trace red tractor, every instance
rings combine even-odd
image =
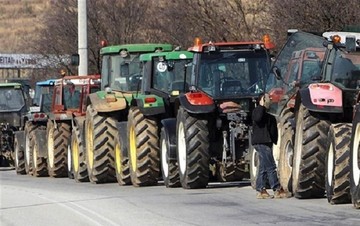
[[[313,75],[309,84],[300,87],[296,94],[296,99],[287,98],[281,105],[270,109],[279,117],[282,128],[280,150],[284,150],[282,156],[280,153],[280,178],[285,177],[287,183],[283,185],[292,191],[297,198],[324,197],[325,191],[329,202],[333,204],[350,202],[350,170],[349,161],[352,113],[356,93],[358,92],[358,87],[360,63],[360,56],[357,46],[358,33],[344,33],[340,32],[324,33],[322,37],[303,32],[296,32],[288,40],[273,66],[273,72],[285,86],[282,75],[287,73],[285,63],[289,61],[291,54],[295,51],[312,47],[326,47],[326,50],[320,72]],[[292,111],[287,111],[288,103],[294,107]],[[284,112],[288,114],[280,114]]]
[[[48,172],[51,177],[74,177],[76,181],[84,181],[88,180],[84,152],[84,140],[83,136],[84,132],[84,125],[87,102],[86,101],[89,94],[100,90],[100,75],[90,75],[88,76],[67,76],[60,80],[56,81],[53,95],[51,112],[47,124],[47,139],[48,143],[47,158],[47,164]]]
[[[190,83],[190,91],[179,96],[180,105],[176,121],[176,134],[168,136],[176,138],[176,149],[180,180],[183,188],[199,188],[206,187],[212,175],[219,181],[231,181],[240,180],[248,175],[249,168],[247,158],[249,150],[249,145],[251,125],[251,113],[255,106],[256,100],[264,91],[266,76],[269,68],[270,60],[268,49],[273,46],[266,35],[266,42],[239,42],[215,43],[211,42],[203,44],[199,39],[195,39],[195,45],[187,50],[194,53]]]

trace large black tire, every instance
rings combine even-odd
[[[254,189],[256,189],[256,182],[258,171],[259,162],[259,158],[257,153],[254,147],[250,144],[249,148],[250,162],[250,177],[251,187]]]
[[[288,122],[284,124],[281,130],[282,133],[279,135],[283,138],[281,138],[281,143],[280,148],[281,146],[279,161],[278,170],[279,178],[279,182],[283,189],[292,192],[292,169],[293,165],[294,145],[294,130],[292,127],[290,122]]]
[[[135,186],[147,186],[156,185],[158,181],[160,173],[160,154],[158,130],[157,121],[149,117],[145,117],[138,108],[135,107],[130,109],[128,117],[129,156],[130,158],[130,171],[132,184]]]
[[[191,115],[181,106],[178,111],[177,118],[176,134],[177,138],[177,156],[179,167],[180,180],[182,187],[186,189],[204,188],[208,185],[210,171],[209,166],[210,157],[209,148],[209,136],[208,121],[204,118],[196,117]]]
[[[122,139],[122,135],[120,138],[119,133],[115,138],[115,163],[116,179],[119,185],[130,185],[131,183],[130,168],[129,158],[124,156],[123,153],[124,149],[128,150],[127,149],[126,145],[126,141]],[[126,132],[124,131],[117,131],[120,132]]]
[[[87,182],[89,181],[86,163],[85,149],[82,131],[83,124],[75,124],[75,125],[72,130],[71,143],[72,165],[73,175],[76,182]]]
[[[70,141],[71,131],[71,126],[67,123],[61,122],[63,123],[57,123],[57,127],[56,129],[54,123],[49,120],[48,122],[47,129],[48,151],[47,163],[49,176],[56,178],[64,177],[68,177],[68,165],[67,167],[68,162],[67,158],[68,152],[68,146]]]
[[[32,137],[31,135],[34,130],[37,129],[38,125],[34,124],[33,123],[28,121],[28,122],[25,123],[24,133],[25,131],[25,147],[24,154],[25,168],[26,174],[27,174],[31,175],[32,171],[32,158],[31,154],[32,150],[31,143]]]
[[[165,186],[168,188],[180,187],[181,186],[179,174],[179,168],[178,164],[176,160],[170,160],[170,154],[169,145],[167,142],[166,136],[164,128],[162,128],[161,131],[160,140],[161,160],[161,165],[162,175],[164,182]]]
[[[88,106],[86,116],[85,127],[86,149],[86,163],[90,182],[95,183],[103,183],[114,182],[116,181],[115,170],[114,154],[115,150],[115,137],[117,133],[116,122],[115,118],[100,115],[91,107],[93,106]]]
[[[24,151],[20,144],[21,143],[15,135],[14,141],[15,163],[15,169],[17,174],[22,175],[26,174],[25,165]]]
[[[296,117],[296,127],[292,175],[292,187],[293,193],[296,198],[317,198],[324,197],[325,191],[325,157],[327,150],[327,136],[329,129],[329,122],[314,116],[301,104]]]
[[[331,124],[330,129],[328,136],[329,145],[325,163],[326,165],[326,181],[325,185],[327,198],[329,203],[334,204],[339,204],[350,203],[351,200],[350,195],[350,155],[351,123],[341,123],[337,124]]]
[[[351,142],[350,149],[350,183],[351,199],[353,204],[355,208],[360,209],[360,111],[359,109],[353,121],[352,132]]]
[[[47,163],[47,161],[45,157],[40,157],[40,153],[39,148],[41,145],[35,137],[35,131],[31,132],[34,133],[33,138],[32,140],[31,138],[31,143],[30,145],[32,149],[31,151],[32,159],[32,172],[31,174],[36,177],[43,177],[48,176]]]

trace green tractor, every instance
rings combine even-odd
[[[0,83],[0,167],[12,167],[17,163],[13,161],[16,159],[14,149],[14,143],[15,133],[23,129],[24,127],[23,116],[28,110],[27,100],[30,100],[24,89],[23,85],[19,83]]]
[[[159,140],[160,131],[164,134],[162,120],[175,119],[179,104],[178,95],[188,90],[188,86],[184,79],[184,70],[186,65],[192,62],[193,53],[185,51],[173,51],[160,53],[144,54],[140,56],[140,61],[143,62],[143,74],[142,85],[140,94],[135,95],[129,111],[127,128],[128,135],[121,140],[128,139],[128,153],[131,181],[134,186],[139,186],[156,185],[160,175],[160,146],[161,148],[161,154],[162,170],[164,182],[167,187],[171,187],[180,185],[179,180],[173,182],[171,178],[172,172],[177,173],[170,166],[167,149],[169,143],[164,139]],[[126,166],[121,167],[121,159],[125,159],[126,153],[116,153],[116,166],[120,166],[116,170],[118,181],[121,181],[121,177],[126,173],[120,169],[128,169]]]
[[[141,73],[142,68],[139,59],[140,55],[144,53],[163,51],[172,51],[172,45],[168,44],[128,44],[126,45],[120,45],[103,47],[100,52],[102,58],[101,87],[101,91],[89,95],[87,102],[87,110],[85,124],[86,156],[86,163],[88,171],[89,180],[93,183],[99,183],[112,182],[116,181],[115,164],[115,140],[118,133],[126,133],[126,124],[120,122],[126,122],[129,110],[129,104],[133,98],[135,91],[139,89],[142,76]],[[122,184],[129,184],[129,178],[124,178]]]

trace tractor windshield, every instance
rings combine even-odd
[[[82,86],[76,86],[73,84],[69,84],[64,87],[64,103],[65,109],[79,109],[80,107],[81,98]]]
[[[277,57],[275,63],[274,61],[273,67],[278,69],[278,72],[282,78],[286,78],[286,75],[291,74],[288,70],[292,70],[294,68],[288,67],[289,63],[296,53],[296,52],[300,53],[302,49],[303,50],[307,49],[316,48],[317,49],[316,54],[319,52],[325,52],[325,48],[323,45],[324,40],[322,37],[308,33],[302,32],[296,32],[288,38],[286,43]],[[268,79],[266,86],[266,91],[269,92],[276,87],[283,87],[290,83],[285,80],[276,80],[274,75],[270,75]],[[314,62],[306,62],[307,66],[304,61],[304,66],[302,76],[302,81],[307,81],[310,75],[305,73],[309,71],[311,74],[310,68],[304,67],[309,66],[318,70],[320,66],[316,66],[315,60]],[[323,59],[323,53],[321,57]]]
[[[153,62],[153,78],[152,76],[153,81],[152,85],[154,89],[160,90],[164,92],[169,94],[173,91],[183,91],[184,87],[184,69],[186,64],[192,61],[188,59],[180,60],[172,60],[166,61],[156,58]],[[187,84],[190,80],[190,75],[191,67],[187,67]]]
[[[336,51],[336,53],[334,65],[333,70],[331,76],[331,81],[343,88],[356,89],[360,87],[360,53],[358,52],[347,53],[342,51]]]
[[[129,54],[125,57],[118,55],[107,55],[103,56],[102,75],[102,84],[103,88],[106,87],[110,87],[114,90],[123,91],[136,91],[139,83],[141,80],[141,65],[139,60],[139,56],[138,52],[133,54]]]
[[[16,89],[13,87],[1,87],[0,90],[0,112],[8,112],[19,111],[24,107],[25,103],[23,91],[20,89]]]
[[[268,71],[268,57],[265,51],[242,51],[207,53],[202,53],[200,61],[199,76],[197,79],[197,86],[205,92],[212,96],[221,98],[226,97],[244,95],[257,95],[264,91],[264,81]]]

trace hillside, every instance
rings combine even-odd
[[[0,53],[31,53],[31,48],[26,44],[27,40],[33,39],[37,35],[41,32],[38,32],[41,25],[39,22],[39,18],[48,10],[49,6],[50,0],[0,0]]]

